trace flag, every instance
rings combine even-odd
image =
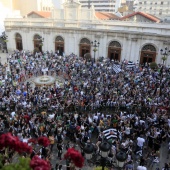
[[[112,128],[109,129],[105,130],[104,129],[103,133],[105,137],[107,140],[111,139],[115,139],[119,138],[119,133],[116,129]]]
[[[120,69],[121,66],[117,64],[114,64],[113,67],[113,69],[116,74],[121,72],[121,67]]]
[[[134,63],[130,61],[129,61],[126,67],[129,68],[135,67],[135,63]]]

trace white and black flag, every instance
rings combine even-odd
[[[121,66],[117,64],[113,64],[113,69],[116,74],[121,72],[122,70],[121,71]]]
[[[115,139],[119,138],[119,134],[120,135],[118,131],[114,128],[109,128],[111,129],[104,130],[103,133],[105,137],[108,141],[110,139]]]
[[[126,67],[129,68],[131,68],[135,67],[135,63],[130,61],[129,61]]]

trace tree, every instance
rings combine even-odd
[[[157,63],[153,62],[150,64],[150,68],[153,69],[153,70],[158,68],[158,67]]]
[[[168,57],[164,56],[161,58],[163,62],[163,65],[167,59],[167,58]]]

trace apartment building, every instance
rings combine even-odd
[[[114,12],[117,12],[119,7],[121,6],[121,4],[122,0],[79,0],[82,5],[83,8],[88,8],[92,5],[93,5],[95,10],[98,11]]]
[[[160,18],[164,18],[166,16],[170,15],[170,0],[159,0],[161,1],[155,0],[140,0],[136,1],[136,10],[139,11],[145,12],[156,16]]]

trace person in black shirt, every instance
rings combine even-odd
[[[58,155],[58,157],[61,161],[62,151],[62,144],[61,143],[57,143]]]

